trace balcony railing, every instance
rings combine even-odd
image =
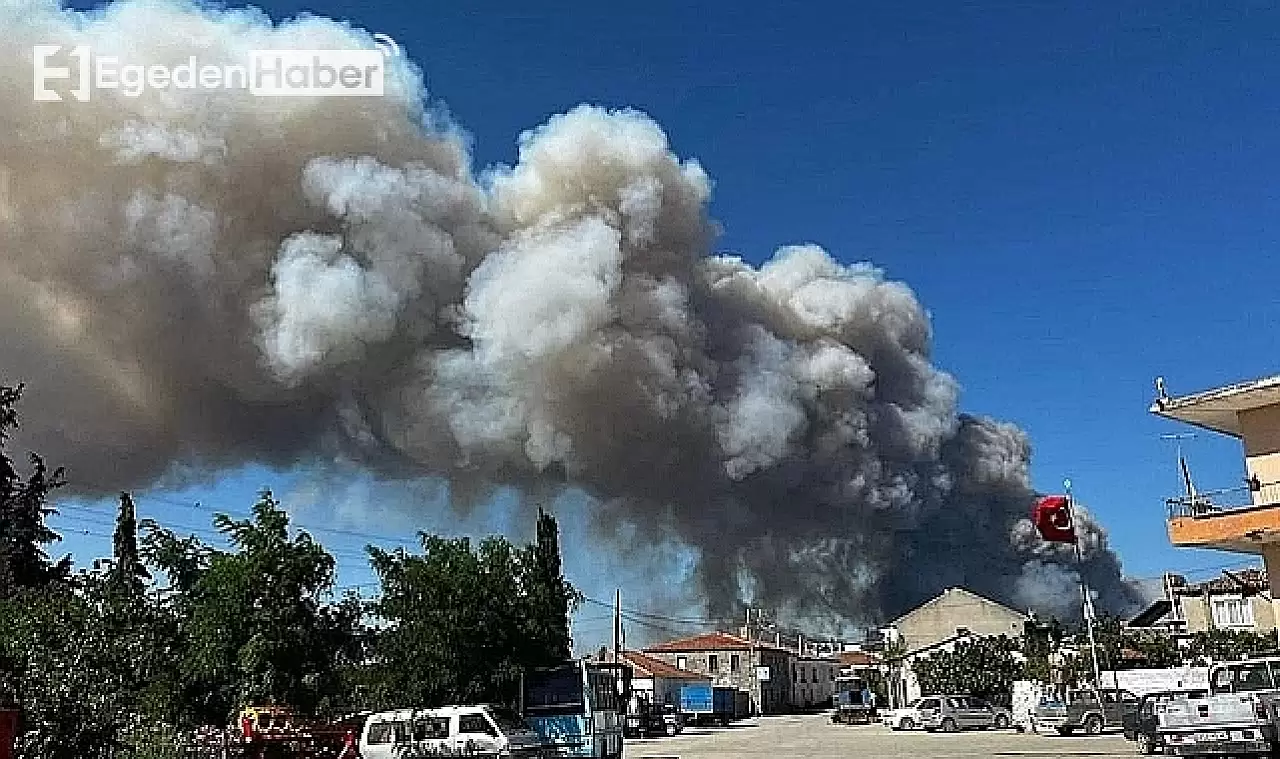
[[[1256,508],[1263,506],[1280,505],[1280,482],[1257,483],[1256,481],[1244,486],[1201,492],[1193,496],[1183,496],[1166,499],[1169,519],[1188,517],[1206,517]]]

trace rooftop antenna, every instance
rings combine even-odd
[[[1197,436],[1193,433],[1177,433],[1175,434],[1162,434],[1160,439],[1174,441],[1175,445],[1178,469],[1188,498],[1193,501],[1197,498],[1197,493],[1190,475],[1189,469],[1183,454],[1182,441],[1193,439]]]

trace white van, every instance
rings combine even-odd
[[[406,756],[487,756],[517,759],[537,759],[542,756],[542,740],[517,714],[505,709],[484,705],[471,706],[451,706],[429,709],[406,709],[374,713],[366,720],[359,742],[360,759],[399,759]]]

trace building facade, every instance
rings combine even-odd
[[[829,658],[797,657],[792,662],[791,680],[792,684],[792,704],[799,709],[825,708],[832,706],[836,679],[839,668],[838,661]]]
[[[714,685],[732,687],[747,694],[751,714],[776,714],[788,712],[793,708],[792,665],[795,655],[784,649],[727,633],[715,632],[671,641],[644,649],[644,654],[681,670],[706,676]]]
[[[632,691],[642,694],[651,704],[680,704],[680,692],[683,685],[694,683],[711,683],[711,678],[691,671],[679,669],[663,661],[635,651],[622,652],[622,660],[632,668]]]
[[[1265,570],[1255,568],[1229,573],[1208,581],[1174,588],[1176,607],[1188,633],[1202,632],[1215,629],[1224,629],[1266,633],[1276,631],[1275,611],[1270,597],[1268,576]]]
[[[1183,422],[1240,440],[1244,456],[1243,485],[1211,490],[1198,489],[1185,460],[1178,456],[1185,492],[1166,500],[1167,526],[1171,542],[1177,546],[1207,548],[1261,556],[1266,569],[1269,613],[1262,611],[1254,596],[1220,594],[1216,606],[1212,597],[1203,611],[1206,624],[1213,621],[1216,614],[1231,625],[1244,625],[1249,617],[1267,619],[1274,630],[1280,596],[1280,375],[1177,397],[1166,395],[1163,379],[1157,381],[1158,397],[1149,410],[1157,416]],[[1188,629],[1194,612],[1187,609]]]
[[[1031,618],[1025,614],[962,588],[949,588],[939,595],[903,615],[889,624],[888,636],[892,642],[908,652],[935,644],[966,633],[981,636],[1007,635],[1013,637],[1022,637],[1025,623]]]
[[[885,678],[890,704],[896,708],[922,696],[920,685],[912,666],[914,662],[935,652],[950,650],[959,642],[969,638],[1002,635],[1021,639],[1030,616],[962,588],[949,588],[939,595],[901,616],[882,631],[893,654],[886,655],[884,664]]]

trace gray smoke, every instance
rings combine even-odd
[[[31,382],[21,444],[67,466],[81,492],[105,493],[251,462],[288,466],[342,458],[387,478],[443,476],[461,508],[480,502],[496,487],[513,486],[538,498],[574,487],[593,497],[593,524],[627,543],[686,546],[698,555],[696,574],[708,613],[736,617],[743,600],[773,607],[786,617],[846,624],[883,618],[952,584],[1056,613],[1067,610],[1075,576],[1071,556],[1040,544],[1029,531],[1028,441],[1011,425],[957,413],[958,383],[931,364],[929,316],[910,290],[867,264],[843,265],[814,244],[781,248],[763,267],[712,252],[714,227],[706,212],[711,183],[698,163],[677,158],[660,128],[642,113],[578,107],[521,136],[518,163],[474,176],[463,136],[427,113],[420,74],[408,61],[394,60],[383,98],[255,98],[239,92],[152,91],[135,98],[98,90],[91,102],[33,103],[30,72],[32,44],[92,45],[95,53],[138,62],[240,61],[250,49],[372,47],[368,33],[318,17],[276,25],[254,11],[212,11],[167,0],[126,0],[85,15],[39,0],[0,0],[0,344],[0,377]],[[1106,608],[1121,609],[1138,600],[1097,524],[1087,520],[1086,573]]]

